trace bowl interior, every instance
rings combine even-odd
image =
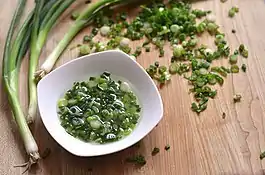
[[[163,116],[163,110],[162,101],[158,91],[153,81],[140,65],[126,54],[120,51],[106,51],[104,52],[96,53],[73,60],[56,69],[42,79],[38,84],[38,104],[41,117],[46,128],[51,135],[60,145],[73,154],[80,156],[94,156],[112,153],[126,148],[136,143],[151,131],[156,126]],[[129,82],[131,85],[139,100],[142,110],[140,121],[134,130],[130,135],[119,141],[111,143],[99,145],[98,144],[86,143],[69,135],[61,125],[57,113],[57,102],[59,98],[63,96],[66,91],[72,87],[74,82],[87,80],[91,76],[96,76],[105,71],[109,71],[111,74]]]

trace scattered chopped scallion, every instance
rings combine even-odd
[[[241,68],[243,72],[246,72],[247,66],[246,68],[246,64],[242,64]]]
[[[125,160],[130,163],[134,163],[135,165],[144,166],[146,163],[145,157],[142,155],[137,155],[130,157]]]
[[[160,151],[160,149],[156,147],[152,150],[152,154],[151,152],[152,156],[153,156],[159,153]]]
[[[233,97],[234,104],[235,103],[240,102],[242,97],[240,94],[235,94]]]
[[[239,67],[236,65],[232,65],[231,68],[231,72],[234,73],[238,73],[239,71]]]
[[[170,145],[168,143],[165,147],[165,149],[167,152],[170,148]]]

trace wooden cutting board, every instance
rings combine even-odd
[[[117,153],[105,156],[92,158],[82,158],[71,155],[56,143],[47,132],[39,118],[32,128],[41,153],[47,148],[51,149],[51,154],[45,159],[40,161],[39,167],[32,170],[29,174],[48,175],[203,175],[207,174],[220,175],[259,175],[264,174],[265,161],[259,159],[260,152],[265,150],[265,59],[265,2],[261,0],[229,0],[224,4],[217,0],[195,2],[194,7],[212,10],[217,18],[217,22],[220,26],[233,50],[243,43],[249,48],[249,59],[240,59],[240,64],[247,63],[247,73],[229,75],[222,88],[218,88],[218,96],[209,102],[208,109],[199,116],[192,112],[190,108],[192,98],[188,93],[189,88],[186,80],[179,76],[174,76],[169,84],[160,90],[164,104],[164,117],[160,124],[146,137],[141,142],[139,148],[133,147]],[[24,162],[28,159],[25,155],[24,148],[9,109],[6,95],[0,82],[0,171],[0,175],[17,175],[22,173],[23,169],[19,168],[13,168],[14,165]],[[18,0],[0,0],[0,58],[2,58],[5,39],[12,15]],[[60,20],[60,24],[53,29],[41,56],[41,63],[61,39],[71,23],[70,16],[72,7],[63,16]],[[159,58],[157,51],[142,54],[137,61],[145,67],[157,60],[162,64],[168,64],[172,52],[167,48],[164,58]],[[25,110],[27,106],[27,71],[28,57],[26,57],[21,68],[21,100]],[[148,164],[140,168],[125,162],[126,157],[139,153],[145,155]],[[67,49],[57,64],[57,66],[77,57],[77,50]],[[228,11],[233,5],[239,6],[240,12],[232,19],[227,17]],[[90,28],[86,28],[75,38],[70,47],[81,42],[84,35],[89,33]],[[234,104],[232,98],[235,93],[243,94],[242,102]],[[206,35],[200,41],[205,44],[213,45],[212,37]],[[150,155],[154,147],[160,147],[160,153],[155,156]],[[27,7],[27,14],[32,8],[35,0],[29,0]],[[84,0],[73,5],[73,7],[84,7]],[[222,60],[215,63],[219,65],[225,65],[228,60]],[[164,150],[165,144],[170,144],[171,148],[168,152]],[[227,113],[226,118],[222,117],[223,112]],[[231,33],[232,28],[236,30],[235,34]],[[132,9],[131,16],[136,13]],[[133,46],[140,44],[134,43]]]

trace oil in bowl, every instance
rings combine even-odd
[[[131,133],[137,124],[140,117],[141,108],[139,104],[138,99],[131,87],[126,81],[115,81],[109,72],[103,72],[100,76],[94,77],[90,77],[88,81],[79,82],[75,82],[72,88],[65,93],[64,97],[58,100],[58,114],[60,119],[61,125],[70,135],[86,142],[90,142],[102,144],[117,141],[125,137]]]

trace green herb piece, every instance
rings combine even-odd
[[[170,150],[170,145],[168,144],[165,146],[165,150],[168,151]]]
[[[212,22],[209,22],[207,25],[207,29],[210,34],[212,35],[216,34],[219,27],[218,25]]]
[[[224,72],[229,73],[231,73],[231,70],[228,68],[223,67],[225,66],[221,66],[221,68]]]
[[[71,15],[71,19],[75,20],[79,17],[80,13],[78,11],[74,11]]]
[[[123,47],[119,47],[119,49],[120,49],[124,52],[128,54],[131,52],[131,48],[129,46],[125,46]],[[136,59],[138,56],[135,52],[134,54],[132,54]]]
[[[93,28],[91,32],[93,34],[91,35],[95,35],[94,36],[98,34],[99,29],[97,28]]]
[[[215,78],[218,84],[222,86],[224,82],[224,79],[220,76],[216,74],[212,74]]]
[[[150,52],[150,46],[144,46],[146,52]]]
[[[233,97],[234,104],[235,103],[240,102],[242,97],[240,94],[235,94]]]
[[[174,62],[170,64],[169,68],[169,72],[170,74],[174,74],[178,73],[179,69],[179,65],[176,63]]]
[[[232,18],[233,16],[234,18],[235,14],[239,12],[239,8],[237,7],[233,7],[229,10],[228,15],[228,16]]]
[[[199,10],[201,9],[196,9],[191,12],[198,18],[204,17],[205,16],[209,13],[211,13],[209,11]]]
[[[160,75],[161,74],[162,74],[167,71],[167,70],[166,66],[160,66],[158,70]]]
[[[232,64],[236,64],[238,59],[237,57],[239,56],[236,55],[231,55],[229,58],[229,62]]]
[[[212,67],[211,70],[212,72],[216,72],[223,76],[224,77],[228,76],[227,75],[228,71],[226,68],[216,67]]]
[[[265,158],[265,151],[260,154],[260,158],[261,160]]]
[[[215,44],[218,45],[219,43],[224,42],[224,35],[222,34],[217,34],[215,37]]]
[[[184,73],[189,71],[190,70],[190,66],[189,65],[184,63],[180,63],[178,66],[179,68],[177,73],[180,75],[182,75]]]
[[[142,45],[142,47],[144,47],[148,45],[149,43],[150,45],[150,40],[145,41]]]
[[[234,73],[238,73],[239,71],[239,67],[236,65],[232,65],[231,68],[231,72]]]
[[[171,77],[169,73],[170,72],[165,71],[167,72],[164,72],[164,73],[160,75],[161,76],[157,78],[158,82],[162,84],[164,84],[169,81],[170,81]]]
[[[86,34],[83,38],[83,42],[90,42],[91,41],[91,37],[87,35]]]
[[[157,67],[159,67],[159,62],[157,61],[153,64]]]
[[[122,38],[120,41],[120,46],[123,47],[128,47],[130,42],[131,41],[127,38]]]
[[[246,72],[247,69],[246,64],[242,64],[241,68],[243,72]]]
[[[239,52],[243,57],[248,58],[248,51],[244,45],[242,43],[239,47]]]
[[[135,155],[135,156],[127,158],[126,161],[130,163],[134,163],[135,165],[144,166],[146,163],[145,157],[142,155]]]
[[[68,105],[68,101],[64,98],[63,98],[59,100],[58,103],[58,107],[61,108],[59,107],[64,107]]]
[[[185,51],[182,45],[178,45],[173,49],[173,53],[174,57],[178,58],[182,57],[185,53]]]
[[[193,109],[191,110],[199,114],[200,113],[204,111],[207,107],[207,103],[205,102],[206,103],[199,105],[201,104],[197,105],[196,103],[192,103],[191,109]]]
[[[81,45],[79,49],[79,54],[82,55],[86,55],[90,53],[90,47],[87,45]]]
[[[102,36],[106,36],[110,33],[111,29],[109,26],[102,26],[100,29],[100,33]]]
[[[196,28],[196,30],[198,33],[202,33],[206,30],[207,26],[205,22],[201,22],[201,24],[200,22]]]
[[[160,149],[156,147],[152,150],[152,156],[153,156],[159,153],[160,151]]]
[[[223,3],[227,2],[227,0],[219,0]]]
[[[160,48],[159,51],[159,57],[163,57],[165,52],[163,48]]]
[[[142,52],[142,48],[139,46],[137,46],[135,51],[133,55],[136,57],[138,57]]]
[[[180,29],[180,26],[176,25],[178,24],[175,24],[171,25],[170,29],[172,33],[176,34],[179,33]]]

